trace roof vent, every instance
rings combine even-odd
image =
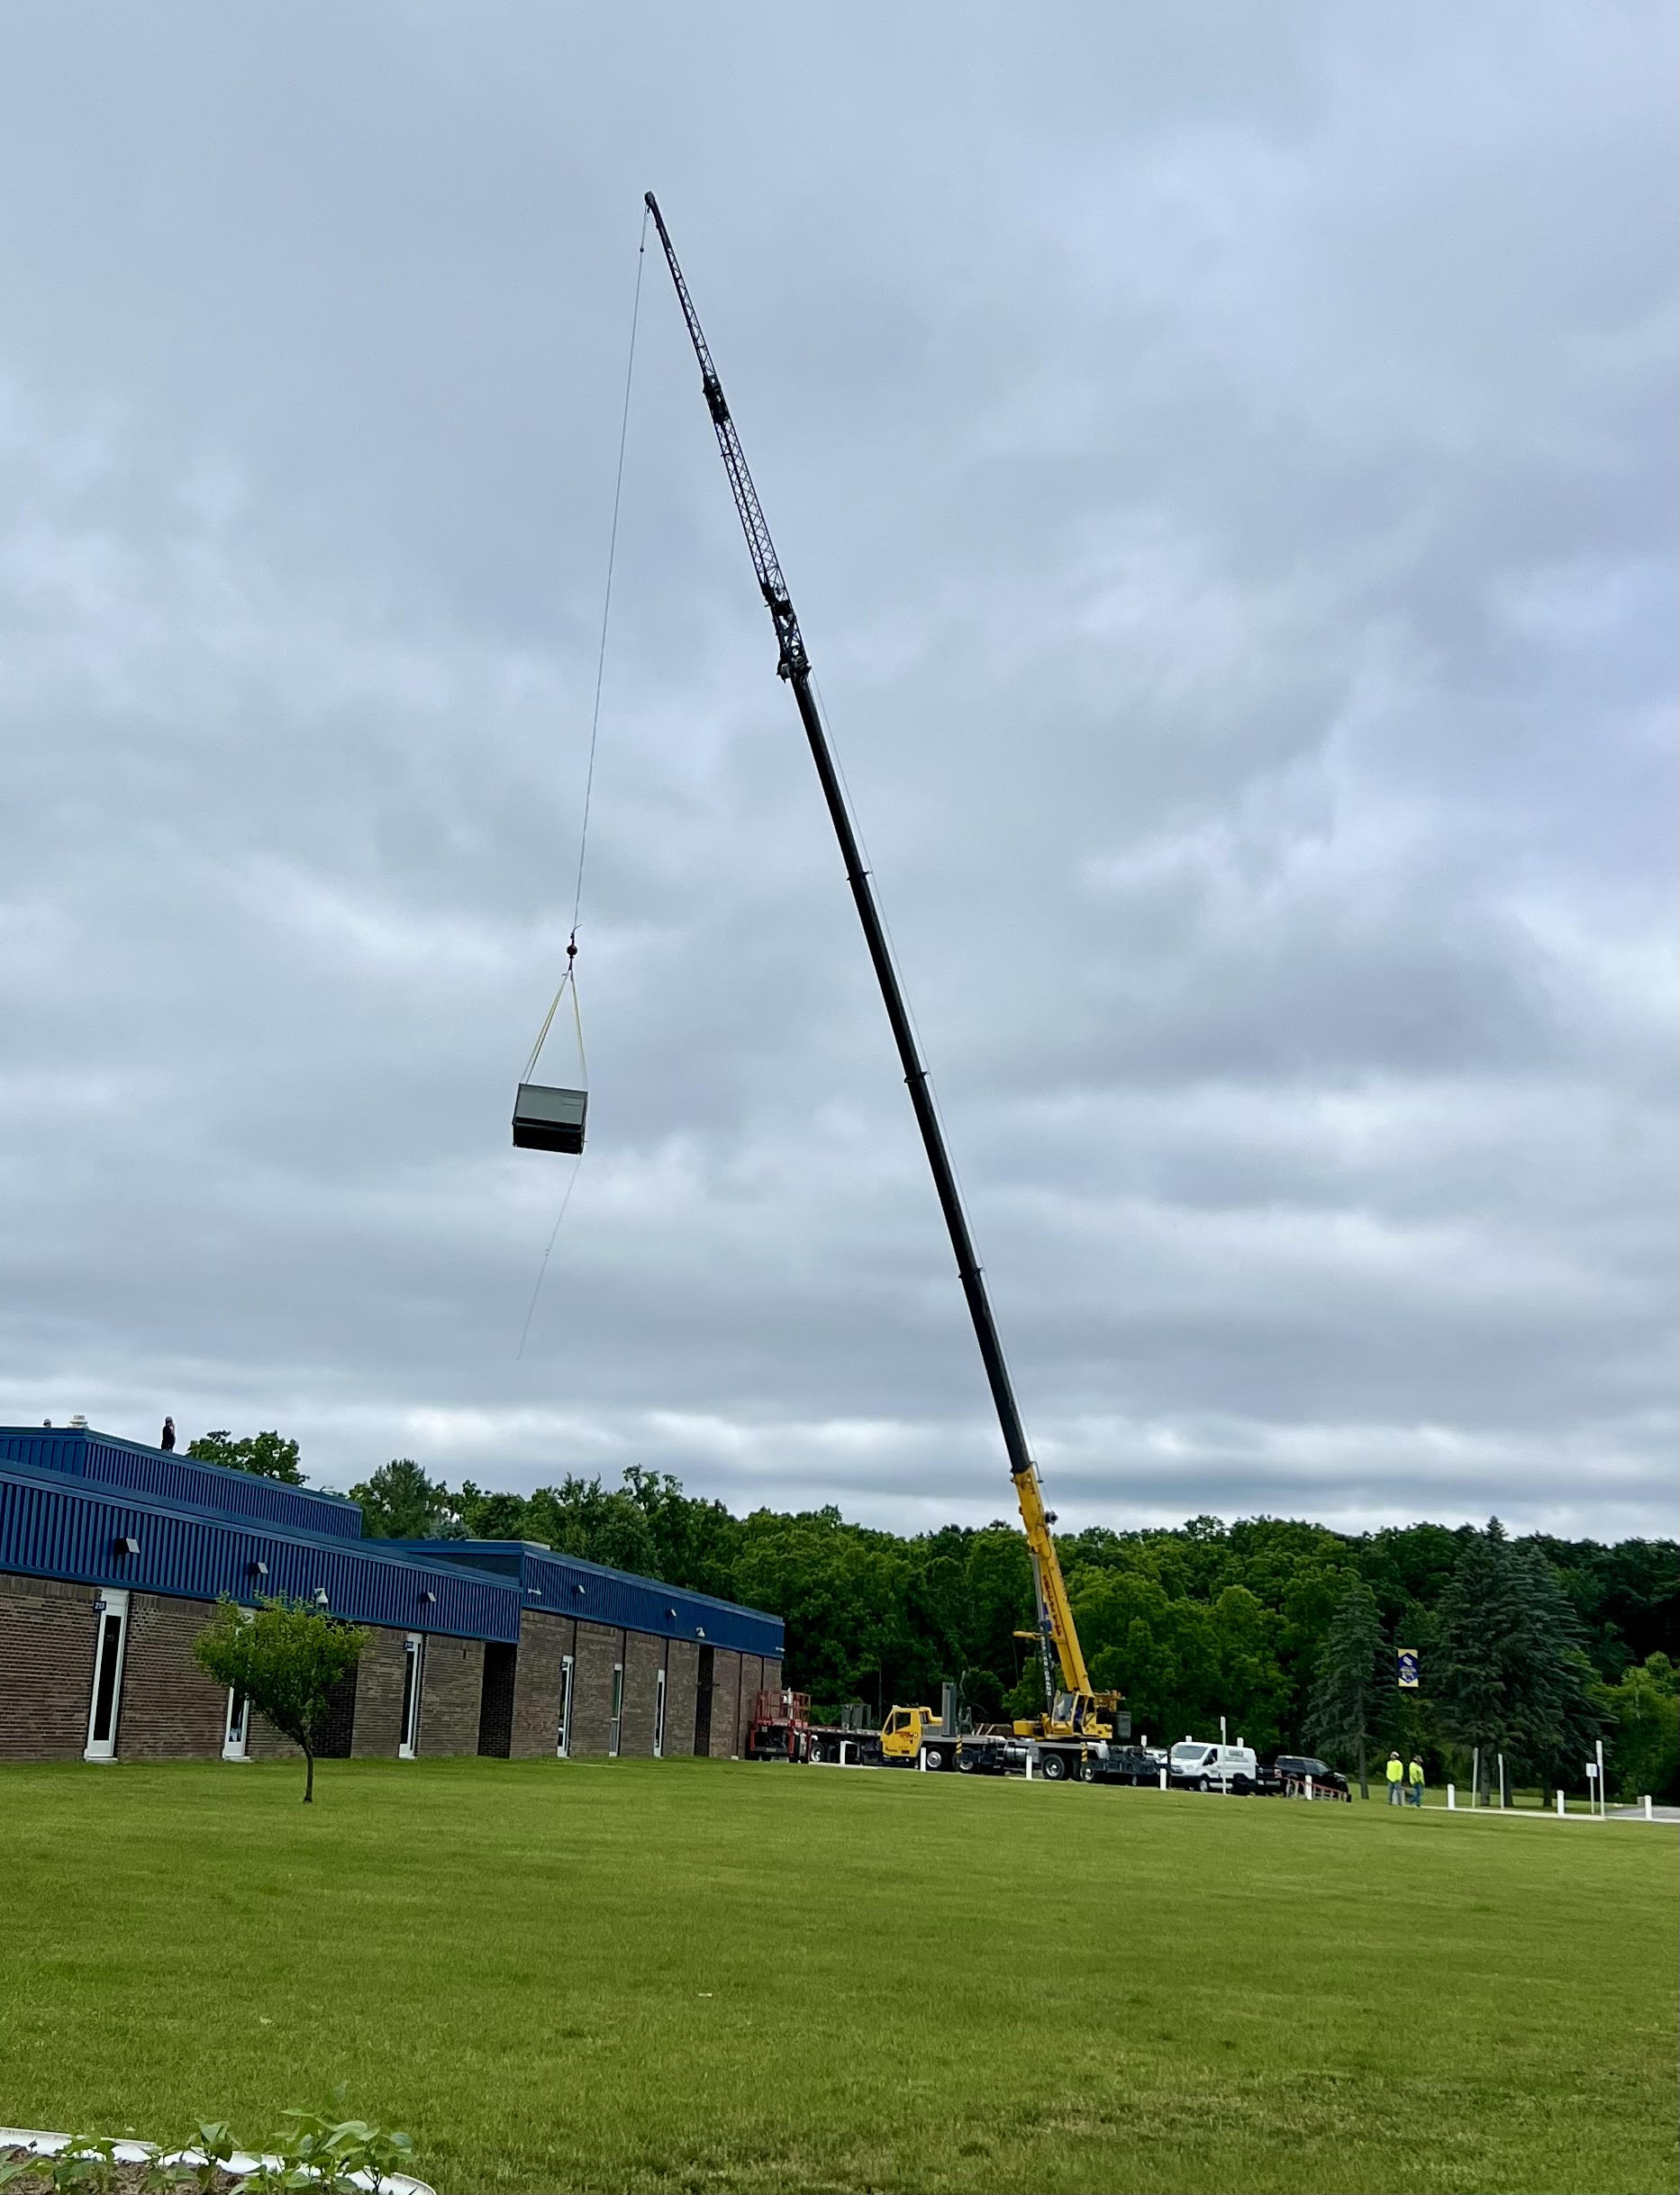
[[[71,1429],[86,1429],[87,1422],[86,1416],[80,1413],[75,1413],[68,1421]]]

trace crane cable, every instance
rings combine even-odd
[[[644,206],[632,304],[600,634],[571,927],[568,943],[566,969],[540,1028],[522,1080],[531,1081],[564,994],[570,992],[574,1029],[584,1086],[587,1090],[587,1067],[575,970],[597,748],[624,469],[649,213]],[[577,1183],[583,1158],[578,1153],[542,1256],[521,1332],[516,1358],[522,1358],[549,1264]]]
[[[604,685],[635,355],[649,214],[644,207],[631,314],[594,696],[572,916],[565,971],[540,1029],[522,1080],[531,1080],[564,995],[571,990],[575,1031],[586,1089],[587,1073],[575,974]]]

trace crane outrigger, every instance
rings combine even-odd
[[[909,1013],[813,687],[810,658],[722,386],[656,197],[649,190],[644,200],[658,234],[702,375],[703,389],[758,581],[777,637],[777,675],[790,685],[807,739],[884,1002],[952,1247],[1003,1441],[1030,1553],[1037,1614],[1036,1643],[1044,1681],[1047,1711],[1039,1721],[1016,1725],[1019,1735],[1104,1739],[1112,1735],[1119,1694],[1093,1692],[1058,1557],[1036,1465],[1031,1454],[988,1296]]]

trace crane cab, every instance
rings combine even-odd
[[[513,1143],[517,1147],[579,1155],[584,1147],[587,1094],[586,1091],[522,1083],[518,1085],[513,1123]]]

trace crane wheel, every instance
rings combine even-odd
[[[1040,1773],[1047,1781],[1064,1781],[1067,1775],[1067,1764],[1063,1756],[1057,1753],[1049,1753],[1043,1755],[1040,1762]]]
[[[974,1755],[959,1750],[957,1755],[955,1764],[958,1773],[972,1773],[976,1772],[978,1764]]]
[[[946,1756],[942,1749],[936,1747],[926,1747],[924,1755],[928,1772],[931,1773],[944,1770],[947,1765]]]
[[[1095,1762],[1086,1761],[1082,1764],[1080,1772],[1081,1780],[1088,1783],[1095,1783],[1098,1780],[1098,1769]]]

